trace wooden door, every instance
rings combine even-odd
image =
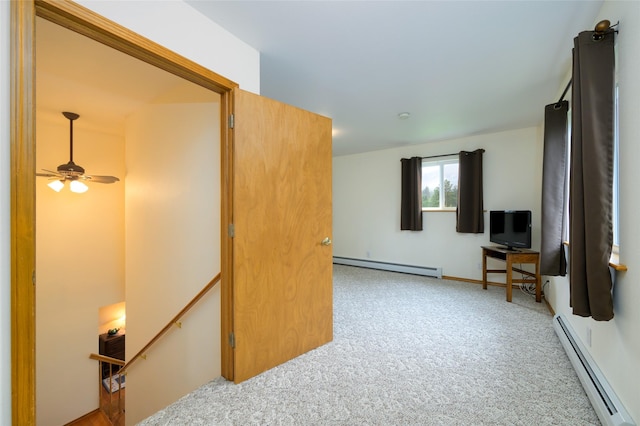
[[[232,287],[232,329],[234,334],[233,367],[235,383],[243,381],[332,340],[333,334],[332,251],[330,244],[332,225],[331,119],[240,90],[234,90],[233,209],[234,235],[232,241],[233,282]]]

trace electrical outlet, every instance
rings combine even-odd
[[[371,255],[370,251],[367,251],[366,254],[367,258],[370,258],[371,256]]]
[[[586,329],[586,343],[588,347],[591,347],[592,343],[592,332],[590,326],[587,326]]]

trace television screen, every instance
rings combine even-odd
[[[531,248],[531,211],[526,210],[502,210],[500,211],[490,211],[490,241],[494,243],[506,246],[510,249],[517,248]]]

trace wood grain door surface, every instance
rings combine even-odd
[[[322,244],[322,240],[331,236],[332,224],[331,119],[240,90],[234,90],[234,145],[233,220],[234,226],[233,249],[233,302],[232,327],[235,339],[234,360],[234,381],[238,383],[331,341],[333,336],[332,250],[330,245]]]

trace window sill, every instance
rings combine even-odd
[[[424,208],[423,207],[422,212],[447,212],[451,213],[451,212],[455,213],[456,212],[456,208],[437,209],[435,208]]]
[[[619,262],[619,257],[617,253],[612,253],[611,258],[610,256],[609,266],[613,268],[614,270],[619,271],[627,271],[627,266]]]
[[[618,253],[612,253],[609,262],[609,266],[615,270],[618,271],[626,271],[628,270],[627,265],[619,263],[619,257]],[[568,247],[569,246],[569,242],[564,240],[563,244]]]

